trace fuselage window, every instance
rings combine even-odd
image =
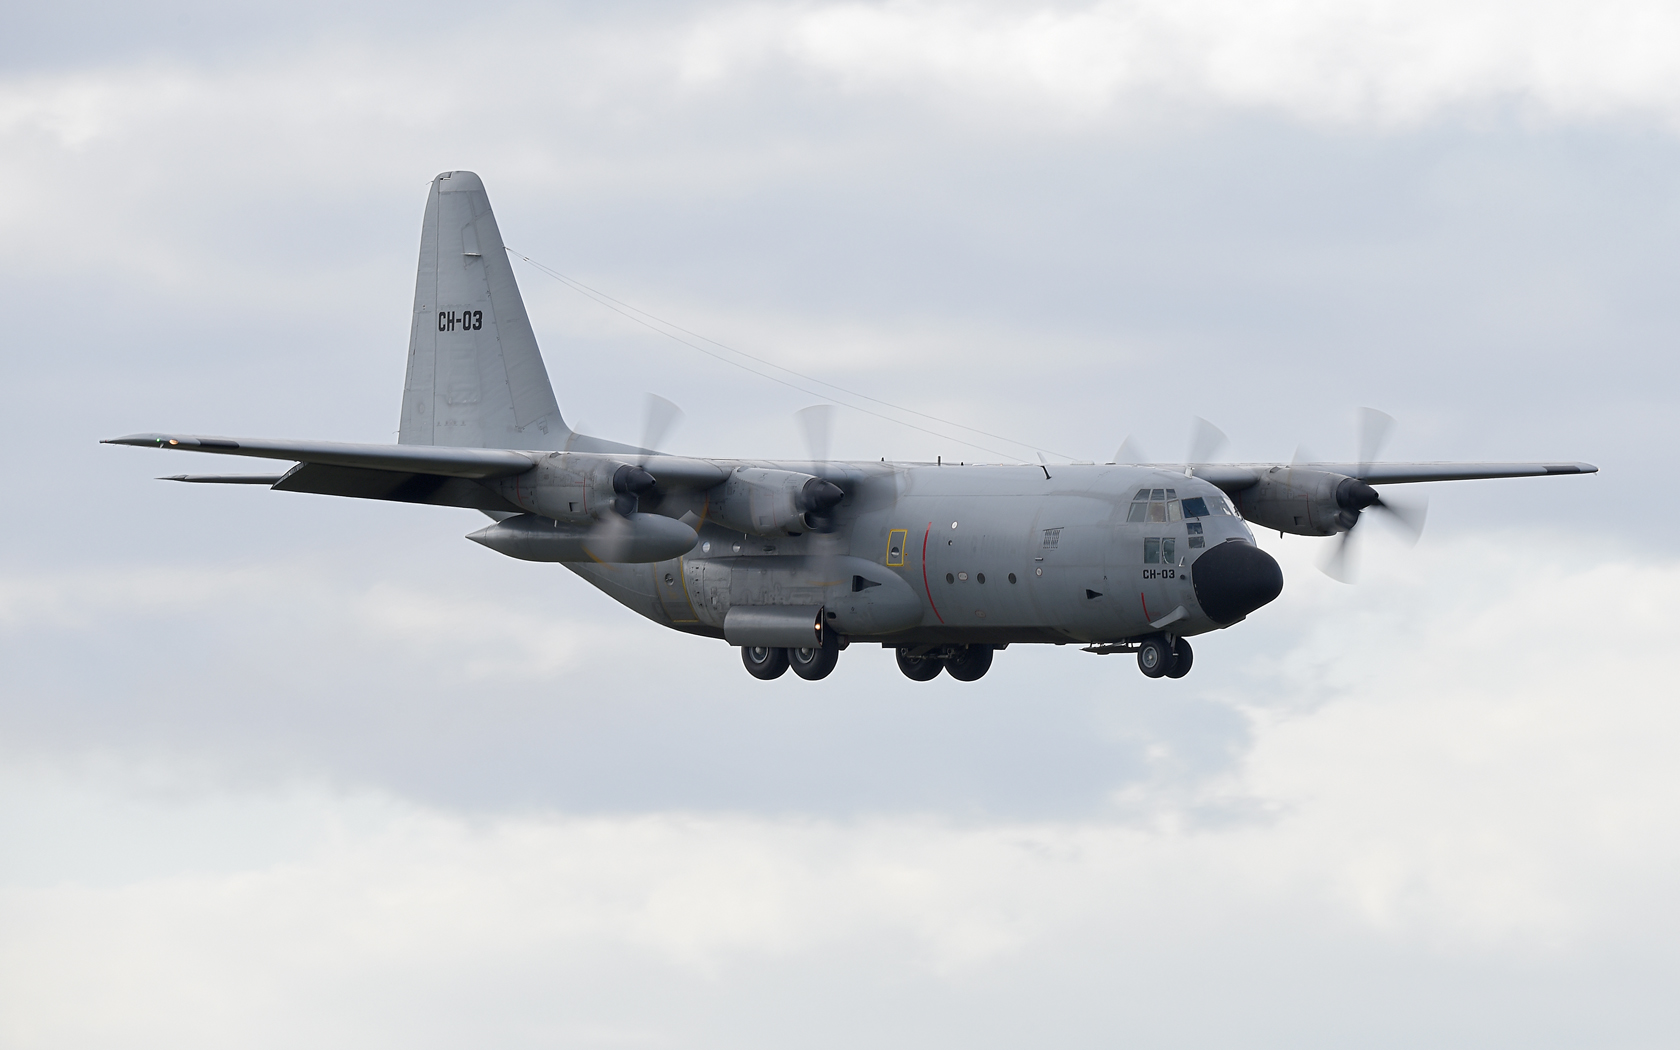
[[[1144,543],[1144,564],[1172,564],[1176,559],[1176,538],[1145,538]]]
[[[1128,508],[1127,523],[1170,523],[1182,520],[1188,513],[1176,497],[1176,489],[1139,490],[1136,499]],[[1199,499],[1193,502],[1203,506],[1202,514],[1206,515],[1205,504]]]
[[[1187,522],[1188,542],[1188,547],[1194,549],[1203,548],[1205,544],[1202,523],[1195,521]]]

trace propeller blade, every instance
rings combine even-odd
[[[1200,464],[1210,462],[1228,443],[1227,435],[1203,417],[1194,417],[1193,422],[1187,464]]]
[[[1362,476],[1367,466],[1376,461],[1396,422],[1394,418],[1376,409],[1365,407],[1359,409],[1358,440],[1358,460]]]
[[[1147,455],[1133,437],[1128,435],[1123,441],[1116,453],[1114,461],[1117,464],[1138,464],[1150,462]]]
[[[641,448],[650,453],[657,452],[668,434],[684,415],[682,409],[671,401],[652,393],[647,393],[645,401]],[[646,457],[641,461],[645,465]]]
[[[829,455],[830,441],[834,406],[829,404],[820,404],[808,407],[795,413],[795,417],[801,429],[811,461],[815,463],[827,462]]]
[[[1391,496],[1384,496],[1379,502],[1373,505],[1374,508],[1385,512],[1387,519],[1397,527],[1407,539],[1409,545],[1415,545],[1420,538],[1427,518],[1428,504],[1427,497],[1417,497],[1397,500]]]
[[[632,539],[632,526],[626,518],[616,514],[603,514],[595,526],[590,529],[584,545],[586,550],[600,561],[608,563],[620,562],[628,556]]]
[[[1353,529],[1340,533],[1331,547],[1318,561],[1318,567],[1324,574],[1337,581],[1346,584],[1351,584],[1355,581],[1357,566],[1353,551]]]
[[[1309,449],[1304,444],[1298,445],[1290,464],[1293,467],[1317,461]]]

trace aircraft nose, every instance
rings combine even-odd
[[[1221,625],[1233,623],[1276,598],[1284,586],[1281,568],[1273,558],[1255,546],[1240,542],[1223,542],[1205,551],[1192,565],[1193,585],[1197,600],[1208,617]]]

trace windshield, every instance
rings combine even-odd
[[[1212,516],[1234,516],[1233,509],[1222,493],[1209,497],[1196,496],[1179,499],[1175,488],[1140,488],[1136,493],[1127,515],[1127,522],[1167,523]]]

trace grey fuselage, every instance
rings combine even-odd
[[[1022,466],[854,464],[786,464],[782,468],[833,474],[837,466],[854,478],[831,533],[746,534],[705,521],[705,500],[658,509],[697,524],[700,541],[684,556],[652,564],[568,563],[568,567],[633,611],[677,630],[720,638],[731,606],[824,606],[832,627],[849,640],[908,645],[1111,642],[1147,635],[1156,623],[1177,635],[1194,635],[1227,626],[1208,617],[1196,599],[1194,565],[1204,553],[1225,542],[1254,543],[1243,520],[1228,512],[1223,493],[1207,481],[1156,468],[1109,465]],[[1169,515],[1166,500],[1153,516],[1178,520],[1132,521],[1134,497],[1142,490],[1171,490],[1178,504]],[[1189,521],[1182,517],[1183,500],[1199,497],[1213,513]]]

